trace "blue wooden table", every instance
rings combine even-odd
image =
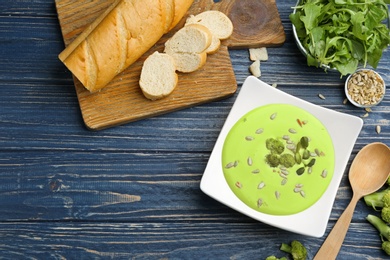
[[[271,254],[283,256],[279,249],[280,243],[298,239],[308,248],[309,259],[313,257],[351,198],[351,190],[347,176],[350,163],[358,151],[366,144],[378,141],[390,145],[390,91],[380,105],[374,108],[364,120],[364,126],[355,145],[335,201],[325,236],[321,238],[308,237],[281,230],[251,219],[215,201],[202,193],[199,187],[201,177],[220,131],[237,95],[218,101],[96,132],[88,131],[83,123],[71,75],[57,57],[64,47],[53,0],[1,0],[0,5],[0,258],[10,259],[262,259]],[[338,74],[307,66],[305,60],[295,45],[288,16],[296,0],[276,1],[286,34],[286,42],[282,47],[268,49],[269,60],[262,63],[262,80],[290,94],[324,107],[357,116],[362,116],[367,112],[344,102],[343,79]],[[381,259],[387,257],[380,248],[381,242],[377,232],[365,219],[366,214],[376,214],[360,200],[338,259]],[[251,63],[247,49],[230,51],[239,90],[249,73],[248,68]],[[390,53],[387,49],[377,70],[390,85]],[[375,130],[378,124],[382,130],[379,135]],[[319,99],[318,94],[324,95],[327,99]]]

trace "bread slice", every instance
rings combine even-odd
[[[208,28],[212,34],[218,38],[218,39],[223,40],[228,38],[232,35],[233,31],[233,25],[229,17],[222,12],[214,10],[208,10],[210,11],[205,11],[196,15],[190,16],[186,21],[185,25],[196,24],[200,24]]]
[[[200,53],[206,50],[209,46],[211,42],[212,35],[208,28],[202,25],[196,24],[192,24],[188,26],[185,26],[175,33],[170,39],[166,41],[165,45],[165,49],[171,52],[182,53]]]
[[[181,53],[170,51],[172,50],[168,49],[166,51],[168,55],[169,55],[174,59],[177,71],[184,73],[190,73],[195,71],[202,67],[206,62],[207,58],[207,54],[205,51],[201,53],[187,53],[181,52]]]
[[[169,95],[174,90],[177,85],[178,81],[178,76],[176,73],[176,68],[174,60],[171,56],[165,53],[160,53],[156,51],[152,54],[145,60],[142,68],[140,77],[139,84],[143,93],[146,98],[153,100],[159,99]]]
[[[211,11],[206,11],[199,14],[190,16],[186,21],[185,25],[187,26],[191,24],[200,24],[208,28],[212,35],[212,42],[209,47],[206,51],[208,54],[212,54],[218,51],[222,40],[229,38],[233,32],[233,25],[230,19],[223,13],[219,11],[213,10],[209,10]]]

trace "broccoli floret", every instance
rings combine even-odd
[[[272,152],[270,153],[280,154],[278,155],[282,154],[285,148],[284,143],[280,140],[272,138],[270,138],[266,140],[266,148]]]
[[[390,207],[385,207],[383,208],[382,208],[381,212],[381,216],[382,220],[386,222],[386,223],[390,223]]]
[[[290,245],[283,243],[282,244],[280,248],[280,250],[291,254],[294,260],[305,260],[307,257],[307,250],[303,245],[303,244],[296,240],[293,240]]]
[[[285,153],[280,156],[280,164],[287,168],[289,168],[295,165],[295,159],[293,155]]]
[[[386,241],[382,242],[382,247],[383,251],[385,251],[387,255],[390,255],[390,241]]]
[[[369,206],[375,209],[376,210],[380,210],[377,208],[382,208],[384,207],[384,203],[388,203],[390,206],[390,188],[388,188],[383,190],[375,192],[371,194],[364,196],[364,200],[367,206]],[[386,194],[386,198],[385,196]]]
[[[286,257],[278,258],[277,257],[272,255],[273,256],[269,256],[264,260],[287,260],[287,258]]]
[[[279,164],[280,163],[279,156],[275,154],[268,154],[266,157],[266,162],[272,167],[277,167]]]
[[[381,237],[387,240],[390,240],[390,227],[380,218],[374,215],[369,214],[366,218],[379,232]]]
[[[388,190],[386,190],[388,191],[384,193],[382,200],[384,207],[390,207],[390,189]]]

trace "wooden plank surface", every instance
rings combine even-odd
[[[84,125],[71,75],[56,57],[64,46],[54,2],[50,0],[22,1],[2,0],[0,7],[0,259],[249,259],[263,259],[270,254],[283,255],[279,250],[280,243],[298,239],[308,247],[309,259],[313,257],[352,196],[347,174],[343,176],[325,236],[321,238],[304,237],[263,224],[230,209],[208,197],[199,190],[199,183],[215,142],[237,94],[225,99],[95,132],[89,131]],[[320,69],[308,67],[294,42],[288,17],[295,0],[276,2],[286,33],[286,44],[277,48],[268,48],[269,60],[262,63],[262,80],[270,84],[276,83],[279,89],[310,102],[341,112],[363,117],[365,111],[343,103],[345,96],[343,90],[344,79],[336,73],[325,73]],[[338,259],[389,259],[380,248],[381,242],[377,232],[365,219],[367,214],[379,214],[367,208],[361,200],[357,206],[352,222]],[[347,167],[360,149],[370,142],[383,142],[390,146],[390,91],[383,101],[364,119],[364,126],[354,148]],[[248,68],[251,63],[247,49],[228,50],[239,89],[249,74]],[[390,85],[390,51],[387,50],[377,70]],[[375,125],[382,125],[381,135],[375,132]],[[318,98],[319,92],[325,96],[325,100]]]
[[[285,35],[278,12],[275,1],[269,0],[259,2],[250,0],[225,0],[216,4],[209,0],[195,0],[187,14],[176,28],[162,38],[157,44],[126,70],[118,75],[107,87],[97,93],[90,94],[75,77],[74,81],[85,125],[92,130],[98,130],[161,114],[228,97],[236,91],[237,85],[227,47],[270,46],[281,45],[284,41]],[[218,52],[208,56],[206,64],[200,69],[192,73],[179,73],[179,80],[178,85],[174,92],[166,98],[154,101],[146,99],[139,87],[138,81],[144,60],[151,54],[156,51],[162,52],[166,40],[182,27],[187,16],[211,9],[219,9],[231,17],[235,29],[231,38],[223,44]],[[104,1],[56,0],[56,6],[63,37],[66,45],[70,44],[86,28],[115,1]],[[250,17],[254,11],[256,16]]]

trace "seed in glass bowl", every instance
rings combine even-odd
[[[350,75],[347,80],[346,85],[346,94],[350,101],[355,105],[361,107],[369,107],[378,104],[382,100],[385,93],[385,84],[383,80],[379,74],[372,70],[368,69],[361,69]]]

